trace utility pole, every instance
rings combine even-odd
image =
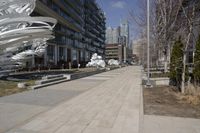
[[[150,44],[150,4],[149,0],[147,0],[147,81],[146,86],[149,87],[151,86],[150,79],[150,67],[149,69],[150,65],[150,50],[149,52]]]

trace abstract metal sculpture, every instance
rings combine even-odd
[[[57,23],[56,19],[48,17],[31,17],[29,16],[33,11],[35,7],[35,1],[37,0],[0,0],[0,67],[1,69],[18,67],[23,64],[26,60],[31,59],[33,55],[37,56],[41,56],[44,53],[47,46],[47,40],[55,38],[52,34],[53,29]]]

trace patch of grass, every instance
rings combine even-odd
[[[181,102],[185,102],[194,106],[200,105],[200,95],[181,95],[177,97],[179,98]]]
[[[30,81],[26,81],[26,83],[27,87],[35,85],[35,81],[37,80],[28,80]]]
[[[4,80],[0,80],[0,97],[1,97],[17,93],[22,92],[28,90],[27,88],[36,84],[35,83],[36,80],[29,80],[25,81],[25,82],[27,86],[26,88],[22,89],[23,88],[19,88],[18,89],[17,84],[21,82],[19,82]],[[82,68],[78,69],[76,68],[74,69],[66,69],[65,71],[68,73],[77,73],[88,72],[95,71],[98,69],[94,68]]]
[[[17,85],[19,82],[11,81],[4,80],[0,80],[0,97],[1,97],[17,93],[25,91],[29,90],[26,88],[18,88]],[[35,84],[35,80],[28,80],[27,82],[26,80],[27,87],[31,86]]]
[[[17,86],[18,82],[8,81],[4,80],[0,80],[0,97],[7,95],[11,95],[11,94],[23,91],[23,90],[17,88]]]

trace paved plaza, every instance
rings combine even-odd
[[[140,67],[134,66],[132,67],[127,67],[107,72],[84,78],[51,86],[49,87],[39,89],[1,98],[0,99],[1,106],[0,107],[0,132],[15,133],[138,133],[139,129],[140,100],[141,88],[141,72]]]
[[[131,66],[91,76],[76,80],[55,85],[39,89],[40,90],[33,90],[13,95],[0,98],[0,133],[200,133],[200,119],[183,118],[162,116],[144,115],[143,112],[141,78],[141,69],[137,66]]]
[[[105,81],[99,80],[88,80],[78,79],[80,80],[76,80],[59,84],[36,90],[33,90],[8,96],[7,96],[0,98],[0,133],[4,133],[4,132],[17,126],[22,124],[22,123],[26,122],[39,114],[51,109],[63,102],[69,100],[74,97],[100,84]]]

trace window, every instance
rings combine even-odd
[[[80,61],[83,61],[84,59],[84,55],[83,51],[80,51]]]
[[[63,26],[61,26],[61,31],[65,33],[66,32],[66,28]]]
[[[75,61],[77,60],[77,50],[73,49],[72,52],[72,60]]]
[[[52,5],[52,9],[59,14],[60,14],[60,9],[54,2]]]
[[[66,41],[65,40],[65,36],[61,36],[61,41],[64,45]]]
[[[65,48],[63,47],[59,47],[59,60],[65,60]]]
[[[61,30],[61,25],[59,24],[58,23],[55,27],[56,30],[59,31]]]
[[[86,51],[85,53],[85,57],[86,61],[89,61],[89,52]]]
[[[47,49],[47,53],[49,60],[54,60],[54,56],[55,48],[53,45],[48,45]]]

